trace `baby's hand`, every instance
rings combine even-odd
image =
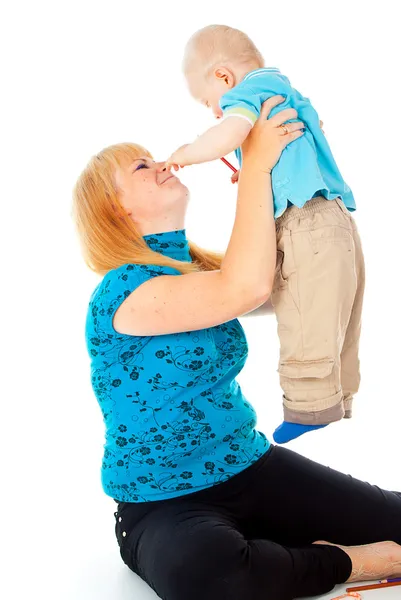
[[[231,177],[231,182],[233,183],[237,183],[239,178],[240,172],[240,170],[237,170]]]
[[[188,166],[192,164],[188,159],[186,151],[185,151],[189,144],[185,144],[176,150],[167,160],[165,164],[165,168],[173,167],[176,171],[180,167]]]

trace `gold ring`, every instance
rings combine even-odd
[[[284,135],[286,135],[290,132],[289,131],[286,125],[284,124],[280,125],[280,126],[282,129],[284,133]]]

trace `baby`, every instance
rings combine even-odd
[[[297,109],[299,119],[305,124],[305,134],[286,148],[272,172],[272,181],[278,248],[276,277],[271,299],[277,317],[280,342],[279,374],[283,393],[284,421],[275,431],[273,437],[277,443],[284,443],[312,430],[321,428],[332,422],[351,417],[353,396],[358,390],[360,381],[358,353],[364,285],[364,262],[359,236],[350,212],[355,210],[355,202],[351,191],[342,178],[320,125],[318,114],[307,99],[292,87],[288,79],[276,68],[265,68],[262,56],[251,40],[243,32],[226,26],[212,25],[195,33],[187,44],[183,67],[191,95],[212,110],[221,123],[208,130],[191,144],[181,147],[168,159],[167,164],[184,166],[217,159],[235,150],[241,167],[241,146],[258,118],[263,102],[273,95],[282,95],[286,100],[270,112],[270,117],[286,107]]]

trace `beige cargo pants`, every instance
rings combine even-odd
[[[358,356],[365,277],[363,253],[355,222],[341,200],[328,201],[321,197],[310,200],[302,209],[292,206],[276,222],[278,251],[276,273],[272,299],[277,319],[280,348],[279,375],[283,392],[284,420],[295,423],[310,424],[327,424],[352,415],[352,400],[360,385],[359,360]]]

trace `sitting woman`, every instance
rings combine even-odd
[[[267,303],[275,282],[276,242],[270,173],[284,148],[302,135],[302,122],[287,124],[287,131],[279,126],[298,115],[290,108],[267,120],[270,110],[283,99],[275,96],[266,102],[259,120],[244,145],[235,220],[225,256],[203,250],[187,240],[184,226],[189,196],[187,188],[139,145],[123,144],[109,147],[93,157],[77,182],[74,197],[74,215],[87,264],[103,277],[90,299],[86,330],[93,388],[102,411],[107,433],[101,477],[105,493],[116,500],[116,533],[123,561],[165,600],[284,600],[325,593],[341,582],[401,576],[401,494],[383,490],[324,467],[286,449],[272,445],[256,427],[256,414],[235,379],[247,358],[247,341],[237,318]]]

